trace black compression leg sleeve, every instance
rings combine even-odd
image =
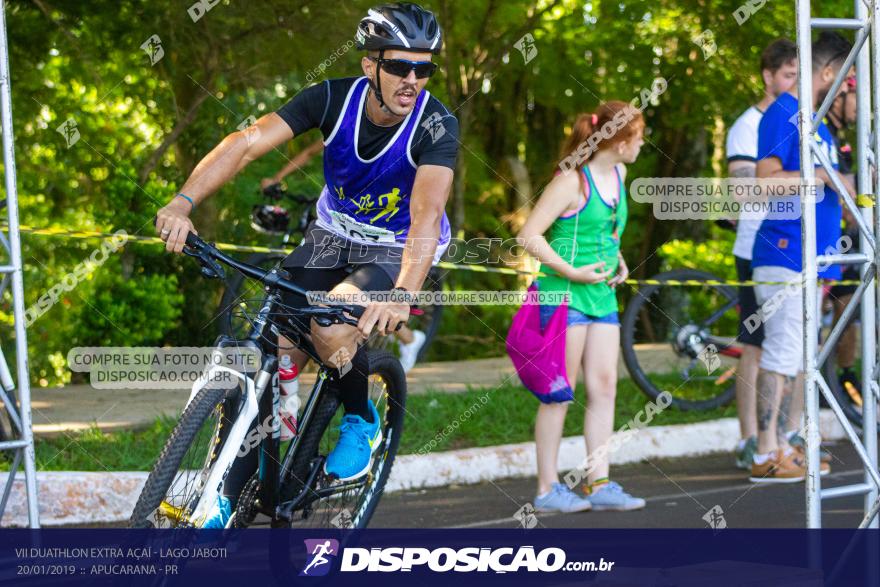
[[[372,418],[368,405],[368,387],[369,361],[366,347],[361,346],[356,353],[350,365],[343,366],[341,370],[344,374],[341,378],[337,370],[333,369],[330,384],[339,394],[345,413],[357,415],[370,422]]]

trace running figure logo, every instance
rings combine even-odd
[[[430,135],[433,143],[435,143],[446,134],[445,126],[443,124],[443,119],[437,112],[433,112],[421,125]]]
[[[524,58],[525,64],[527,64],[539,53],[533,35],[527,33],[514,44],[514,47],[520,51]]]
[[[64,137],[68,149],[78,142],[80,135],[77,124],[74,118],[69,118],[56,128],[56,131]]]
[[[702,519],[707,522],[712,529],[717,531],[727,528],[727,523],[723,515],[724,513],[720,505],[715,505],[701,517]]]
[[[164,57],[164,49],[162,46],[162,41],[158,35],[154,34],[147,39],[140,47],[150,58],[151,66],[159,62]]]
[[[333,268],[339,261],[341,256],[342,250],[338,243],[329,235],[325,234],[320,243],[315,245],[310,258],[306,265],[307,268]]]
[[[308,539],[304,540],[307,553],[309,557],[306,565],[299,576],[322,576],[327,575],[331,567],[332,559],[336,557],[338,553],[339,545],[338,541],[334,539]]]

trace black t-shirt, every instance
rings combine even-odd
[[[277,111],[278,115],[287,122],[296,137],[314,128],[319,128],[325,140],[331,134],[342,111],[346,96],[358,77],[345,78],[328,80],[303,90]],[[454,169],[458,150],[459,122],[441,102],[431,95],[418,122],[411,147],[411,156],[416,165],[439,165]],[[381,152],[403,122],[387,127],[376,125],[363,112],[358,139],[359,155],[362,159],[371,159]],[[431,133],[432,125],[424,122],[435,114],[441,118],[443,132]]]

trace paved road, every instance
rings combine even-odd
[[[588,512],[576,514],[537,514],[539,527],[556,528],[698,528],[708,526],[702,518],[714,506],[720,506],[728,527],[803,527],[805,523],[805,487],[803,483],[789,485],[757,486],[749,482],[745,473],[732,466],[732,455],[713,455],[699,458],[661,460],[617,467],[611,473],[629,492],[647,499],[648,505],[644,510],[633,512]],[[384,496],[371,523],[371,527],[417,528],[440,527],[514,528],[522,526],[512,517],[519,508],[534,500],[534,479],[513,479],[483,484],[388,494]],[[829,448],[835,458],[832,473],[821,480],[826,487],[848,484],[862,480],[857,456],[849,443],[841,442]],[[862,497],[847,497],[824,501],[823,507],[823,525],[827,527],[856,527],[862,518]]]
[[[537,514],[538,527],[549,528],[705,528],[709,525],[702,517],[718,505],[728,528],[801,528],[805,526],[805,487],[803,483],[784,485],[756,485],[749,482],[746,473],[732,467],[732,457],[724,455],[659,460],[615,467],[613,475],[628,491],[647,499],[646,509],[633,512],[587,512],[575,514]],[[521,528],[520,523],[512,517],[516,511],[534,498],[534,479],[510,479],[473,485],[384,494],[369,528]],[[832,473],[821,480],[825,488],[859,482],[863,477],[856,454],[849,443],[841,442],[828,447],[835,459]],[[862,498],[854,496],[825,501],[823,505],[823,527],[855,528],[862,520]],[[69,527],[124,527],[123,523],[75,525]],[[260,516],[254,525],[259,527],[267,522]]]

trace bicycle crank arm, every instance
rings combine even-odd
[[[320,456],[312,462],[312,466],[303,488],[298,495],[291,500],[280,505],[276,508],[275,517],[289,522],[292,521],[294,510],[299,507],[301,503],[305,501],[307,494],[314,493],[313,486],[319,472],[322,470],[325,458],[324,456]]]

